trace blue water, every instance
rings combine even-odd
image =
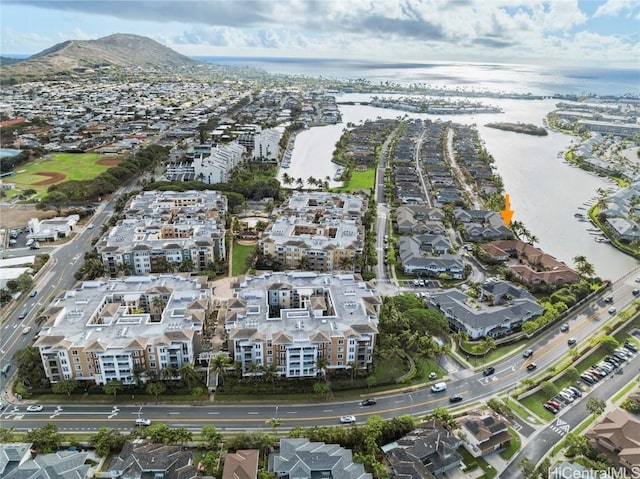
[[[534,65],[444,62],[432,62],[392,63],[335,59],[286,58],[280,57],[217,57],[193,56],[196,60],[216,64],[254,67],[272,73],[339,79],[366,79],[373,85],[389,81],[403,85],[418,84],[439,88],[510,93],[530,93],[536,95],[571,94],[588,95],[640,95],[640,69],[604,68],[553,68]]]

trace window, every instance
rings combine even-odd
[[[71,351],[72,355],[76,356],[78,355],[78,351],[77,350],[73,350]]]
[[[80,365],[76,365],[75,369],[77,370],[75,371],[82,371],[82,366]]]

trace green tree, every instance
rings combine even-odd
[[[27,347],[17,351],[13,357],[13,363],[17,365],[17,376],[18,380],[29,386],[36,387],[48,387],[49,383],[44,370],[39,350],[34,347]]]
[[[586,405],[586,409],[595,417],[601,415],[604,411],[606,407],[606,402],[601,399],[596,397],[592,397],[587,400]]]
[[[599,340],[600,344],[605,350],[609,354],[616,350],[620,346],[618,341],[614,337],[609,335],[605,335]]]
[[[121,450],[124,445],[127,437],[115,429],[102,427],[99,430],[90,440],[94,447],[98,456],[103,457],[107,456],[111,452],[116,452]]]
[[[457,424],[454,418],[446,407],[436,407],[433,412],[426,417],[426,419],[434,419],[444,427],[449,430],[453,430],[457,428]]]
[[[534,477],[535,471],[535,463],[533,463],[530,459],[526,458],[525,458],[520,461],[519,466],[525,479],[530,479]]]
[[[40,453],[50,453],[58,450],[63,439],[56,425],[49,423],[45,425],[35,429],[30,430],[25,436],[26,442],[30,442],[33,443],[33,448]]]
[[[572,457],[578,455],[583,455],[589,452],[590,447],[589,442],[586,436],[573,432],[569,432],[565,437],[564,444],[565,442],[566,450],[565,455]]]
[[[578,379],[579,375],[579,374],[578,370],[574,367],[570,367],[568,368],[567,368],[564,374],[566,379],[571,380],[569,381],[574,382]]]
[[[67,380],[63,380],[56,383],[52,385],[52,391],[56,394],[66,394],[70,398],[71,393],[75,391],[78,387],[78,381],[74,379],[69,379]]]
[[[579,255],[572,258],[576,266],[576,270],[581,276],[585,278],[589,278],[593,276],[595,272],[595,269],[593,265],[587,261],[586,257],[582,255]]]
[[[9,443],[14,442],[15,437],[15,431],[14,427],[10,427],[10,428],[0,426],[0,443]]]
[[[204,468],[204,473],[216,477],[221,477],[217,472],[220,462],[220,451],[208,451],[202,458],[200,461],[200,465]]]
[[[266,425],[269,425],[274,433],[277,428],[282,426],[285,422],[280,418],[275,417],[267,420],[265,422]]]
[[[203,439],[203,447],[210,449],[218,449],[222,441],[223,437],[221,433],[217,429],[214,425],[204,425],[201,430],[201,436]]]
[[[555,395],[556,393],[556,388],[554,384],[549,381],[543,381],[541,384],[541,389],[543,393],[546,397],[551,397]]]
[[[637,401],[632,399],[626,398],[620,405],[620,407],[634,414],[636,414],[640,413],[640,402]]]
[[[146,393],[149,394],[156,396],[156,403],[158,399],[158,396],[166,391],[166,384],[160,381],[152,381],[147,383],[146,388]]]
[[[113,380],[115,381],[110,381],[106,383],[102,386],[103,392],[108,395],[113,395],[115,401],[116,395],[120,392],[124,390],[124,384],[118,380]]]

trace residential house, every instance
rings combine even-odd
[[[459,256],[450,255],[445,253],[451,246],[445,236],[423,235],[428,238],[435,238],[435,244],[423,244],[420,236],[404,237],[400,237],[398,246],[399,254],[404,272],[408,274],[437,278],[442,276],[446,276],[453,279],[462,279],[464,276],[464,264],[462,260]],[[433,254],[441,253],[438,257]]]
[[[473,409],[467,412],[467,414],[455,420],[464,436],[463,446],[468,450],[471,455],[475,457],[484,456],[492,452],[500,450],[506,447],[512,438],[512,434],[508,430],[510,423],[503,417],[490,409],[482,410]]]
[[[33,218],[28,221],[28,226],[29,232],[27,235],[27,239],[38,241],[55,241],[61,238],[68,237],[71,233],[77,223],[80,219],[79,215],[74,214],[66,217],[57,217],[49,219],[41,220],[37,218]]]
[[[268,464],[268,471],[276,475],[278,479],[372,479],[372,475],[364,471],[364,466],[360,463],[353,463],[352,451],[335,444],[326,444],[322,442],[311,442],[305,438],[296,438],[292,439],[280,439],[278,452],[269,455]]]
[[[519,329],[525,321],[534,319],[543,313],[544,309],[532,295],[511,283],[501,281],[485,283],[480,289],[481,293],[480,297],[476,299],[457,289],[450,289],[432,293],[429,300],[429,304],[442,312],[453,330],[465,332],[472,340],[487,336],[496,338],[507,335]]]
[[[502,262],[507,258],[516,260],[508,265],[509,271],[520,281],[533,286],[542,285],[553,285],[557,286],[579,282],[580,274],[552,256],[531,245],[520,240],[503,240],[480,245],[480,249],[492,260]]]
[[[396,442],[383,447],[386,452],[392,471],[391,477],[395,479],[429,479],[442,477],[446,472],[459,468],[462,464],[462,457],[457,451],[462,442],[456,435],[440,426],[437,422],[431,421],[424,424]]]
[[[260,451],[256,449],[250,450],[238,450],[233,453],[227,453],[224,458],[224,466],[222,474],[222,479],[257,479],[258,475],[258,466]]]
[[[94,477],[94,471],[92,467],[85,463],[89,454],[85,452],[65,450],[52,453],[40,454],[32,448],[32,443],[0,443],[0,476],[4,479],[88,479]]]
[[[144,439],[137,439],[133,441],[127,441],[118,456],[114,458],[98,477],[113,479],[144,479],[151,478],[174,479],[202,479],[206,478],[199,473],[197,467],[193,463],[193,452],[181,446],[177,446],[161,444],[154,444]]]
[[[620,408],[617,408],[604,415],[598,423],[585,433],[587,437],[595,447],[606,454],[616,467],[623,467],[629,472],[640,470],[640,420],[634,415]]]
[[[513,234],[511,230],[505,226],[504,221],[498,212],[493,211],[456,209],[453,213],[455,224],[462,225],[463,229],[462,233],[466,240],[474,242],[479,242],[513,238]]]

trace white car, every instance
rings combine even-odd
[[[609,313],[611,314],[615,314],[617,310],[615,307],[610,307],[608,310]]]
[[[340,418],[340,422],[343,424],[349,424],[354,423],[356,422],[356,418],[352,415],[345,415]]]
[[[31,330],[31,326],[28,326],[23,329],[23,333],[24,335],[28,334]]]
[[[151,420],[146,418],[137,418],[135,422],[136,426],[150,426],[151,424]]]
[[[31,405],[27,407],[26,411],[29,412],[38,412],[43,410],[43,406],[41,405]]]

